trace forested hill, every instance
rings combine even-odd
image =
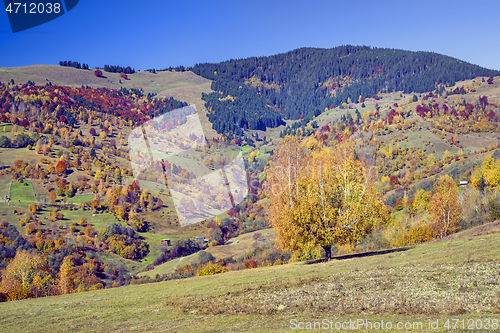
[[[292,119],[311,118],[326,108],[350,101],[358,101],[359,97],[370,98],[381,92],[402,91],[406,93],[434,91],[436,83],[452,86],[455,82],[480,76],[490,76],[499,75],[500,71],[486,69],[451,57],[429,52],[416,52],[360,46],[342,46],[330,49],[304,48],[273,56],[231,60],[215,64],[208,63],[198,64],[192,68],[193,72],[212,81],[212,89],[217,92],[203,95],[214,129],[221,133],[241,134],[241,129],[259,129],[264,130],[268,127],[276,127],[283,123],[282,119]]]

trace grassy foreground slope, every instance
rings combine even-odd
[[[52,297],[25,300],[0,304],[0,326],[4,332],[22,331],[123,331],[164,331],[175,332],[198,331],[208,332],[233,331],[290,331],[290,320],[308,321],[326,318],[335,321],[355,320],[359,318],[375,321],[422,322],[424,332],[430,320],[453,318],[468,319],[500,319],[500,249],[497,245],[500,241],[500,233],[473,235],[469,233],[460,238],[432,242],[417,246],[406,251],[368,257],[339,260],[309,265],[300,263],[238,271],[211,276],[124,287]]]

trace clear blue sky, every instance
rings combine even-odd
[[[191,66],[197,63],[275,54],[302,47],[319,47],[328,48],[346,44],[393,48],[417,51],[431,51],[455,57],[487,68],[500,70],[500,26],[498,22],[500,11],[500,1],[411,1],[345,1],[272,1],[211,1],[125,0],[115,1],[80,0],[79,4],[67,14],[43,25],[13,34],[9,25],[6,11],[0,14],[0,67],[22,66],[37,64],[58,64],[59,60],[71,60],[95,66],[112,65],[132,66],[136,69],[161,68],[180,65]]]

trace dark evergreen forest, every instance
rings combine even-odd
[[[202,95],[209,112],[209,118],[217,132],[240,135],[242,129],[258,129],[263,130],[283,124],[283,119],[299,119],[310,120],[314,115],[318,115],[327,107],[337,106],[349,99],[356,102],[359,97],[370,98],[381,92],[402,91],[406,93],[420,93],[434,90],[436,83],[450,86],[461,80],[469,79],[479,76],[489,76],[500,75],[499,71],[490,70],[451,57],[429,52],[420,52],[346,45],[329,49],[311,48],[303,48],[272,56],[232,60],[219,63],[202,63],[190,68],[194,73],[213,81],[211,88],[216,92]],[[248,83],[250,78],[257,79],[262,83],[253,87]]]

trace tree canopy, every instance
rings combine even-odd
[[[275,151],[272,167],[268,171],[267,191],[273,203],[270,209],[270,220],[278,235],[277,239],[280,246],[284,249],[298,251],[319,246],[323,248],[328,259],[330,258],[332,246],[358,243],[378,225],[387,221],[386,208],[373,188],[374,179],[369,168],[356,158],[353,148],[348,145],[340,145],[334,148],[321,148],[311,152],[307,151],[307,144],[296,137],[287,136]]]

